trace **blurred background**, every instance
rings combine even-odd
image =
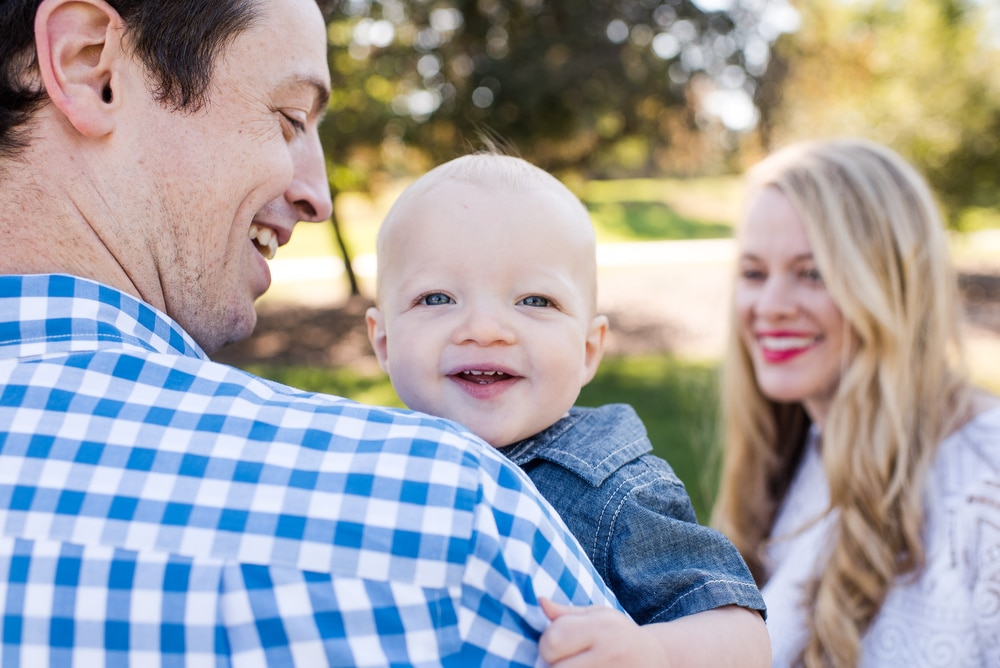
[[[374,235],[387,208],[410,179],[435,165],[494,142],[554,173],[584,200],[599,233],[600,307],[612,319],[612,347],[596,380],[584,390],[580,404],[631,402],[643,417],[657,452],[674,464],[704,520],[714,496],[718,460],[716,382],[733,260],[732,229],[740,213],[741,171],[777,147],[800,139],[854,135],[888,144],[916,164],[932,185],[949,226],[969,320],[970,368],[977,382],[1000,390],[1000,3],[990,0],[344,0],[328,21],[333,94],[322,130],[336,212],[329,223],[300,227],[271,264],[275,287],[259,303],[260,321],[255,336],[217,356],[275,379],[374,403],[400,405],[368,350],[362,314],[372,300]]]

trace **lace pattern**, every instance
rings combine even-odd
[[[927,564],[919,574],[902,577],[893,588],[862,642],[861,666],[908,666],[917,667],[1000,666],[1000,408],[980,415],[943,442],[928,478],[927,505],[924,530]],[[816,447],[812,442],[780,512],[773,531],[777,539],[768,550],[770,578],[762,590],[768,606],[775,666],[787,666],[797,656],[805,638],[805,612],[801,606],[802,586],[820,566],[835,518],[831,514],[816,521],[828,503],[829,493]],[[800,533],[795,531],[813,523]]]

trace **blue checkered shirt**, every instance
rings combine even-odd
[[[87,665],[287,666],[538,665],[537,640],[546,623],[536,596],[582,604],[616,604],[560,521],[513,464],[452,423],[409,412],[368,407],[335,397],[298,391],[213,362],[176,323],[150,306],[107,286],[64,275],[0,276],[0,661],[4,666]]]

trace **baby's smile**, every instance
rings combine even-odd
[[[501,371],[489,370],[481,370],[469,369],[456,374],[457,377],[468,382],[475,383],[482,385],[488,385],[499,381],[511,379],[511,375]]]

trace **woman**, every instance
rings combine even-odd
[[[836,666],[872,665],[941,666],[1000,665],[1000,401],[971,387],[962,374],[957,290],[941,220],[927,186],[913,169],[889,149],[859,139],[798,144],[776,153],[751,170],[746,212],[738,235],[739,263],[723,386],[727,449],[715,520],[742,552],[764,592],[775,665]]]

